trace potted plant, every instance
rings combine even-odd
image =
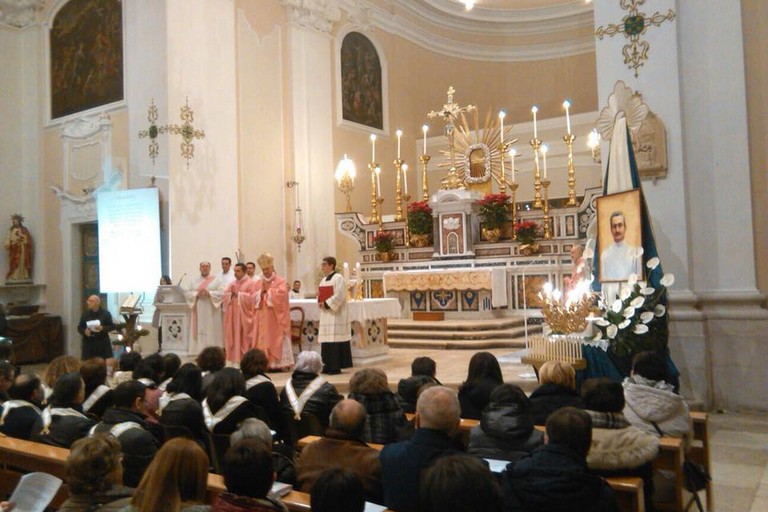
[[[428,245],[432,242],[433,226],[432,209],[426,201],[411,203],[408,207],[408,227],[410,235],[410,241],[413,246],[418,247],[424,247]]]
[[[520,244],[520,252],[526,255],[535,254],[538,250],[538,244],[536,241],[539,235],[539,225],[534,221],[526,220],[524,221],[519,221],[515,224],[514,229],[515,237]]]
[[[500,239],[502,226],[508,220],[510,196],[504,193],[498,194],[487,194],[478,202],[479,208],[479,214],[483,225],[482,230],[484,238],[491,242],[496,242]]]
[[[394,235],[388,232],[380,231],[373,237],[373,243],[380,257],[381,261],[389,261],[392,256],[392,251],[394,247]]]

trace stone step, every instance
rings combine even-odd
[[[394,329],[422,330],[433,331],[464,331],[487,330],[504,329],[524,325],[524,318],[521,316],[500,318],[471,320],[455,320],[451,319],[442,321],[416,321],[408,319],[396,319],[388,320],[388,328],[390,331]]]
[[[459,339],[451,340],[453,339],[396,339],[390,338],[389,343],[390,347],[397,348],[447,350],[451,349],[468,350],[480,350],[496,348],[501,348],[520,349],[525,347],[525,342],[524,338],[486,339],[477,340]]]
[[[407,338],[410,339],[430,339],[453,340],[461,339],[472,340],[499,338],[513,338],[525,336],[525,326],[521,326],[503,329],[492,330],[456,331],[446,331],[405,329],[388,327],[388,335],[390,340]],[[541,332],[541,326],[528,326],[528,332]]]

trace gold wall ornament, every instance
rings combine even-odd
[[[155,161],[159,154],[159,145],[157,141],[158,135],[166,133],[167,129],[167,126],[157,126],[158,114],[158,110],[152,97],[148,111],[147,119],[149,123],[148,129],[140,130],[138,133],[139,138],[143,139],[148,137],[150,140],[148,148],[148,153],[153,165],[155,165]]]
[[[194,156],[194,139],[201,139],[205,138],[205,132],[202,130],[196,130],[193,125],[194,117],[194,112],[188,104],[188,98],[186,98],[185,105],[180,108],[180,116],[183,122],[181,125],[168,125],[167,129],[169,133],[182,136],[182,142],[180,146],[181,150],[181,156],[187,160],[187,169],[189,166],[189,162]]]
[[[351,200],[351,193],[354,188],[354,182],[356,175],[356,168],[354,162],[345,154],[343,159],[339,163],[335,173],[335,177],[339,190],[346,195],[346,212],[348,213],[352,211]]]
[[[287,189],[295,188],[295,201],[296,205],[295,212],[295,232],[291,238],[293,242],[297,244],[297,249],[300,253],[301,245],[306,239],[303,233],[303,224],[302,211],[299,200],[300,196],[299,191],[299,181],[291,180],[286,183]]]
[[[676,16],[675,12],[670,8],[665,15],[657,11],[651,17],[639,11],[639,6],[644,4],[646,0],[620,0],[621,8],[630,12],[622,20],[620,24],[610,24],[606,26],[601,26],[596,29],[595,35],[601,40],[606,36],[611,37],[620,32],[631,41],[625,45],[622,50],[624,61],[630,69],[634,69],[634,77],[639,77],[639,69],[648,59],[650,44],[644,40],[640,40],[640,36],[644,34],[650,26],[659,26],[666,21],[673,21]]]

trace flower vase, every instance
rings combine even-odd
[[[378,252],[381,261],[384,262],[388,262],[392,260],[393,256],[392,252]]]
[[[410,242],[413,247],[421,248],[430,245],[430,234],[410,234]]]
[[[501,236],[501,228],[491,228],[493,229],[482,228],[482,232],[483,236],[488,242],[493,243],[498,242]]]
[[[539,244],[535,242],[528,243],[521,243],[520,248],[520,253],[526,256],[530,256],[538,253],[539,249]]]

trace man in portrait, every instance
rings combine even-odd
[[[634,273],[639,276],[641,271],[640,264],[640,252],[636,246],[631,245],[625,241],[626,233],[626,220],[623,211],[614,211],[609,218],[610,228],[611,234],[614,242],[603,250],[600,257],[601,267],[601,281],[618,281],[627,280],[630,274]]]

